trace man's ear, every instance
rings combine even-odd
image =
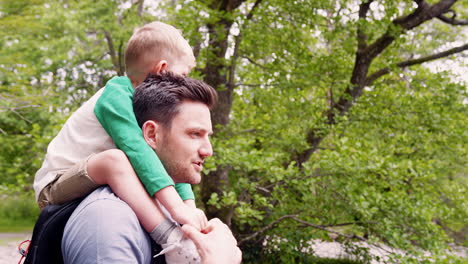
[[[157,146],[159,142],[160,132],[161,129],[159,124],[152,120],[149,120],[144,123],[142,127],[143,135],[144,138],[147,143],[151,148],[156,149]]]
[[[151,69],[151,73],[154,74],[158,74],[166,70],[167,66],[168,66],[168,62],[166,60],[162,60],[160,61]]]

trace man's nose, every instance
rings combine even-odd
[[[213,155],[213,151],[211,143],[209,139],[207,139],[200,148],[199,151],[199,155],[203,158],[207,158]]]

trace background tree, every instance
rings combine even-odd
[[[197,68],[193,75],[206,81],[218,90],[221,102],[213,112],[215,155],[207,165],[208,172],[199,190],[199,206],[205,208],[209,217],[219,217],[231,226],[243,249],[245,258],[276,256],[269,248],[275,243],[281,248],[283,261],[299,261],[301,249],[312,238],[328,239],[330,234],[343,242],[358,240],[383,243],[405,249],[430,249],[435,255],[446,247],[447,235],[463,229],[466,216],[466,83],[450,71],[434,71],[433,61],[443,61],[466,71],[466,44],[467,4],[462,1],[363,1],[347,0],[325,1],[234,0],[164,1],[157,5],[152,1],[56,1],[24,0],[13,2],[1,1],[0,26],[5,35],[0,37],[1,131],[0,142],[5,150],[0,153],[2,186],[30,189],[33,176],[42,161],[45,148],[70,113],[114,75],[123,73],[122,57],[125,43],[135,27],[154,20],[162,20],[177,26],[190,41],[197,57]]]
[[[441,217],[466,215],[463,192],[466,186],[463,164],[466,157],[465,109],[464,84],[455,82],[418,65],[465,51],[468,47],[459,37],[466,22],[457,18],[466,16],[466,6],[455,5],[456,1],[374,1],[297,1],[293,3],[281,1],[203,1],[184,4],[176,15],[182,28],[193,13],[204,14],[187,28],[197,42],[208,43],[200,53],[206,55],[199,60],[204,80],[220,90],[221,103],[215,111],[213,120],[218,129],[215,166],[202,183],[202,199],[210,216],[220,217],[237,231],[242,243],[258,243],[266,232],[284,237],[301,239],[310,237],[314,231],[305,232],[304,226],[332,233],[345,227],[344,238],[380,240],[405,249],[413,245],[434,249],[444,241],[444,236],[434,221]],[[449,137],[455,144],[448,148]],[[187,19],[180,20],[180,15],[187,15]],[[441,108],[450,105],[455,108]]]

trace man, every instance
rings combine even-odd
[[[212,148],[209,137],[212,133],[210,113],[210,108],[215,104],[217,97],[215,90],[203,82],[168,73],[147,78],[134,93],[134,111],[146,142],[157,153],[168,173],[176,183],[187,183],[196,184],[200,182],[204,160],[212,155]],[[135,215],[128,205],[116,197],[108,187],[103,187],[90,194],[78,207],[70,218],[64,232],[62,247],[65,263],[150,263],[152,258],[150,240],[147,234],[140,225]],[[241,254],[231,233],[226,231],[227,227],[216,220],[212,220],[204,235],[186,226],[183,230],[195,243],[204,263],[216,262],[222,258],[224,263],[226,256],[218,256],[223,249],[222,254],[231,254],[230,259],[239,264]],[[172,263],[190,263],[190,260],[180,259],[173,259]],[[222,240],[215,244],[209,243],[208,239]],[[182,248],[168,250],[187,250]]]

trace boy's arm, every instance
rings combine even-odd
[[[194,200],[186,200],[182,202],[180,199],[176,199],[173,195],[169,188],[164,188],[155,194],[156,199],[163,204],[166,203],[170,203],[172,206],[170,211],[166,206],[170,213],[172,217],[177,221],[182,224],[188,224],[194,226],[197,230],[202,230],[206,227],[208,222],[206,216],[202,210],[196,208]]]
[[[194,194],[192,189],[191,184],[187,183],[176,183],[175,186],[175,188],[178,194],[182,197],[184,197],[183,199],[184,201],[189,200],[190,200],[194,201],[195,199]]]
[[[138,125],[133,110],[132,100],[133,98],[133,88],[130,80],[126,77],[115,77],[107,83],[101,96],[97,102],[94,111],[97,118],[103,127],[113,140],[116,146],[126,153],[135,171],[145,187],[148,193],[152,196],[163,188],[171,186],[172,194],[176,194],[176,189],[173,187],[174,183],[154,151],[146,142],[143,137],[141,129]],[[193,199],[194,195],[189,184],[176,187],[182,191],[179,193],[182,200]],[[169,211],[172,205],[163,203],[163,204]],[[175,201],[183,202],[177,197]]]
[[[189,199],[188,200],[184,200],[185,205],[190,206],[188,207],[196,208],[195,200]]]

